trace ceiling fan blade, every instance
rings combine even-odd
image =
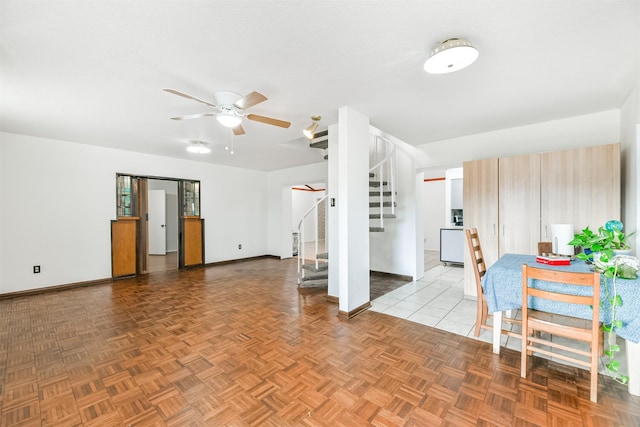
[[[215,113],[211,113],[207,112],[205,113],[200,113],[183,116],[173,117],[170,119],[175,120],[185,120],[199,118],[209,116],[214,116],[217,114]]]
[[[254,114],[249,114],[245,117],[250,120],[261,122],[263,123],[281,127],[284,128],[289,128],[291,124],[290,122],[285,121],[272,118]]]
[[[236,134],[236,136],[245,134],[245,131],[241,124],[237,126],[233,128],[232,129],[235,136]]]
[[[253,106],[258,104],[267,100],[267,97],[259,93],[254,91],[234,103],[234,107],[235,106],[240,109],[246,109]]]
[[[177,91],[177,90],[165,88],[164,91],[183,97],[189,99],[199,102],[212,107],[217,108],[217,105],[211,103],[203,100],[184,93]]]

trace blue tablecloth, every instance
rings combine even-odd
[[[505,254],[494,264],[487,271],[483,279],[483,287],[489,311],[493,312],[516,309],[522,307],[522,265],[527,264],[534,267],[577,272],[591,272],[590,266],[583,261],[579,260],[572,261],[570,266],[552,266],[536,263],[534,255]],[[637,276],[635,280],[616,279],[616,289],[623,301],[623,305],[617,309],[617,319],[622,320],[624,324],[622,328],[614,330],[618,335],[634,343],[640,343],[640,280]],[[531,308],[587,319],[591,319],[591,309],[587,307],[564,303],[559,303],[536,299],[529,304]],[[611,287],[611,280],[601,275],[601,294],[602,304],[600,310],[600,322],[610,323],[611,317],[609,301],[605,297],[605,285]],[[565,285],[558,285],[567,288],[576,289],[575,294],[580,294],[577,286]],[[546,283],[547,287],[552,284]]]

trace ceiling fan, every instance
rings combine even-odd
[[[219,91],[214,94],[215,104],[173,89],[165,88],[164,91],[189,99],[202,103],[215,109],[216,111],[193,114],[184,116],[172,117],[173,120],[185,120],[199,118],[207,116],[214,116],[223,126],[232,128],[234,135],[239,135],[246,134],[242,125],[242,119],[246,117],[249,120],[255,121],[284,128],[288,128],[292,123],[260,115],[245,113],[245,110],[268,99],[259,92],[252,92],[243,97],[237,93],[226,91]]]

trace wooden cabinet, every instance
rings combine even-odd
[[[132,275],[136,275],[136,239],[137,219],[127,220],[111,221],[112,257],[112,278]]]
[[[487,266],[492,265],[498,258],[498,211],[499,207],[498,188],[498,158],[471,161],[463,164],[463,207],[465,228],[477,228],[483,251],[483,255]],[[464,295],[476,296],[475,280],[471,264],[471,258],[468,246],[465,242],[464,257],[465,268],[464,273]]]
[[[620,144],[602,145],[541,154],[541,240],[550,240],[551,224],[569,223],[574,225],[576,233],[589,225],[591,229],[595,229],[612,219],[620,219],[621,205]]]
[[[554,152],[465,162],[463,168],[464,228],[477,228],[487,267],[491,266],[499,257],[507,253],[537,254],[537,242],[550,240],[551,224],[571,223],[577,232],[588,225],[594,230],[608,220],[620,218],[620,144],[613,144]],[[476,288],[470,262],[469,250],[465,246],[465,276],[464,291],[466,296],[476,296]]]
[[[203,236],[204,220],[198,217],[187,217],[182,219],[183,224],[182,229],[183,247],[181,267],[186,267],[200,265],[204,262],[203,255]]]
[[[499,159],[499,210],[498,214],[499,232],[499,256],[508,253],[524,253],[533,254],[537,253],[537,244],[539,240],[540,220],[540,155],[533,154]]]

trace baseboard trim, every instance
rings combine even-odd
[[[412,276],[396,274],[392,273],[382,272],[370,270],[370,274],[380,275],[383,276],[393,278],[400,280],[412,281],[414,280]]]
[[[350,319],[365,311],[369,308],[370,308],[372,303],[368,302],[348,312],[345,312],[341,310],[338,311],[338,317],[346,319]]]
[[[79,282],[67,284],[51,286],[40,288],[13,292],[0,294],[0,299],[7,299],[26,296],[30,296],[45,293],[90,286],[113,283],[117,279],[109,278],[101,279]]]
[[[113,283],[119,280],[135,277],[137,276],[135,275],[113,278],[107,278],[52,286],[0,294],[0,299],[7,299],[25,296],[35,295],[47,292],[51,292],[95,285]],[[262,255],[253,257],[209,263],[192,267],[209,267],[240,262],[265,258],[281,259],[277,256],[273,255]],[[142,274],[139,276],[144,276],[147,274]]]
[[[280,256],[270,255],[262,255],[258,256],[244,258],[236,259],[221,261],[208,263],[201,265],[204,267],[212,267],[236,263],[266,258],[271,258],[275,259],[280,260]]]
[[[338,304],[339,302],[339,297],[330,295],[327,295],[325,298],[327,302]]]

